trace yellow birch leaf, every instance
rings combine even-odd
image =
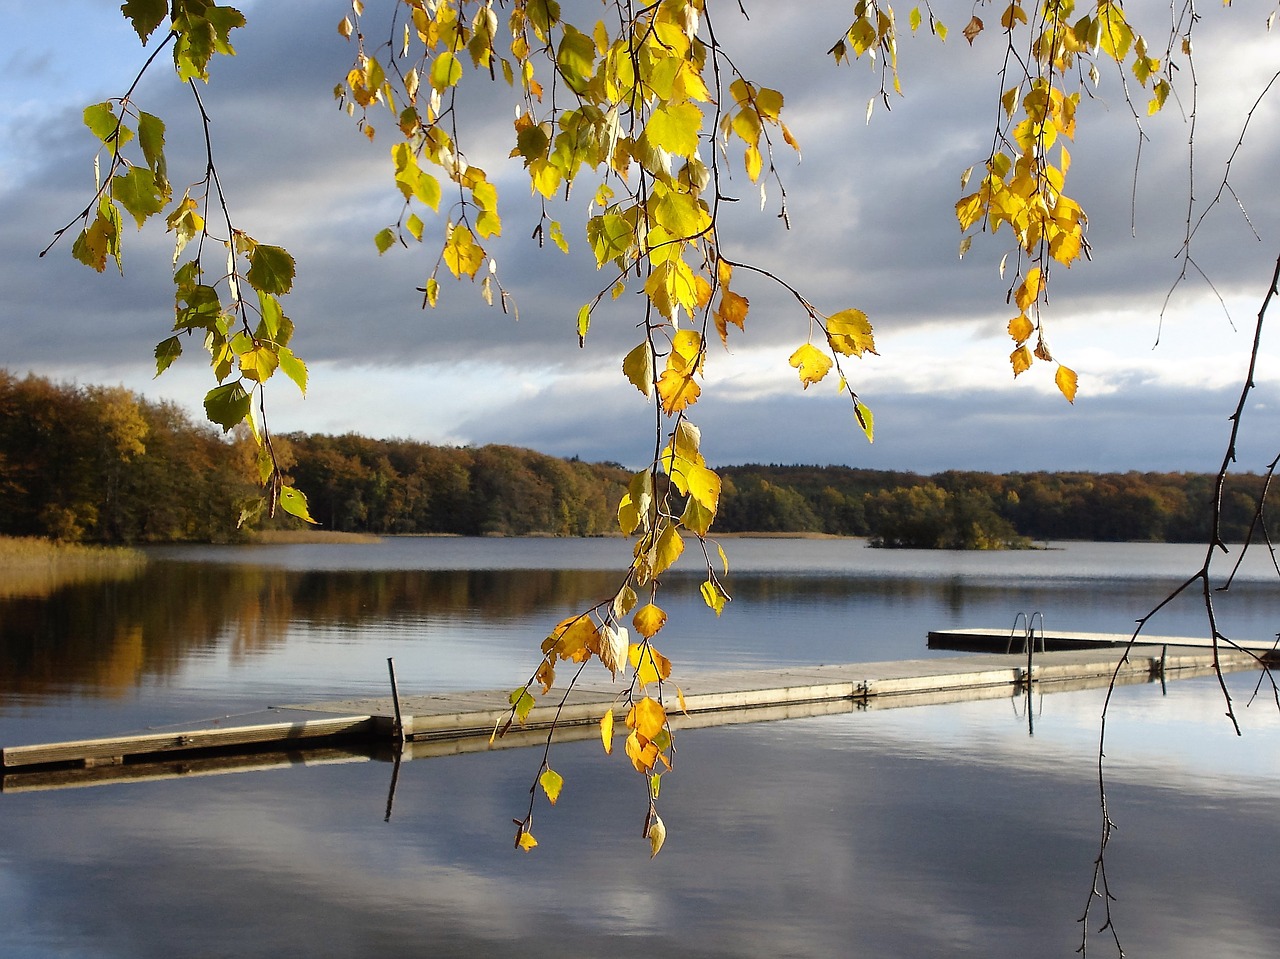
[[[609,709],[600,721],[600,729],[602,742],[605,753],[611,755],[613,746],[614,720],[613,710]]]
[[[637,597],[633,589],[625,583],[615,596],[611,606],[614,618],[620,619],[633,609],[637,601]]]
[[[1039,297],[1041,286],[1041,271],[1039,267],[1035,267],[1028,271],[1023,283],[1015,290],[1015,303],[1022,312],[1026,313]]]
[[[680,525],[700,536],[706,536],[715,517],[714,511],[708,509],[695,498],[690,496],[680,517]]]
[[[652,741],[662,732],[666,723],[666,715],[665,710],[661,704],[650,697],[644,697],[632,707],[628,714],[626,722],[642,739]]]
[[[685,361],[680,364],[674,364],[669,361],[668,366],[680,370],[694,369],[701,373],[701,363],[704,355],[701,335],[694,330],[679,330],[672,339],[672,347],[673,353],[678,355]]]
[[[562,776],[547,766],[539,778],[539,783],[551,804],[555,805],[560,795],[564,781]]]
[[[672,566],[683,552],[684,546],[683,540],[674,524],[667,526],[660,535],[656,545],[651,576],[656,576]]]
[[[723,342],[727,342],[727,325],[732,324],[737,326],[740,330],[744,329],[745,319],[749,309],[749,299],[727,289],[723,289],[720,302],[713,315],[717,329]]]
[[[527,852],[531,850],[538,845],[537,840],[533,837],[532,833],[522,827],[518,830],[515,843],[516,847]]]
[[[1024,346],[1020,346],[1010,354],[1010,359],[1013,371],[1015,377],[1026,370],[1029,369],[1032,363],[1032,357],[1030,351]]]
[[[1009,334],[1018,345],[1022,344],[1029,338],[1034,331],[1034,327],[1031,321],[1023,313],[1009,321],[1007,329]]]
[[[553,662],[550,658],[546,658],[540,665],[535,675],[535,681],[539,682],[543,687],[542,691],[544,695],[548,693],[554,684],[555,672]]]
[[[715,611],[717,618],[722,612],[726,602],[729,598],[720,585],[714,579],[710,579],[701,584],[700,591],[707,606]]]
[[[628,652],[629,659],[636,673],[637,680],[642,687],[669,678],[672,669],[670,660],[647,643],[637,643],[630,646]]]
[[[832,367],[832,361],[825,354],[810,343],[806,343],[797,349],[791,356],[789,360],[790,365],[797,369],[804,389],[809,385],[821,381]]]
[[[667,368],[655,384],[661,399],[664,413],[672,415],[685,409],[698,400],[701,392],[700,386],[694,381],[692,372],[683,373]]]
[[[477,244],[469,228],[460,224],[450,230],[443,252],[445,263],[457,279],[465,275],[473,279],[485,259],[485,251]]]
[[[659,748],[651,742],[642,742],[638,734],[633,731],[628,736],[625,742],[625,750],[634,767],[638,772],[647,773],[651,771],[659,756]]]
[[[677,699],[680,710],[686,715],[688,715],[688,710],[684,695],[681,688],[677,685],[676,689],[677,693]]]
[[[719,497],[721,492],[721,481],[718,475],[707,467],[689,463],[683,470],[688,494],[713,513],[717,510]]]
[[[668,618],[664,610],[652,603],[648,603],[636,611],[632,619],[633,625],[639,634],[647,640],[655,635],[663,626]],[[639,644],[632,644],[633,651]],[[633,657],[632,664],[634,665],[636,661]]]
[[[1055,377],[1055,383],[1064,396],[1070,403],[1074,403],[1074,399],[1077,389],[1077,374],[1071,369],[1060,364]]]

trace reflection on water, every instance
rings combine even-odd
[[[1003,701],[684,732],[677,773],[664,784],[662,802],[671,837],[661,856],[648,862],[638,831],[644,804],[633,777],[591,743],[565,745],[555,756],[568,784],[555,812],[541,807],[535,825],[542,844],[531,856],[512,852],[507,821],[528,793],[530,753],[515,751],[413,762],[401,767],[394,817],[382,822],[389,765],[298,767],[274,773],[3,797],[6,829],[0,832],[0,905],[9,956],[150,957],[233,955],[239,957],[531,956],[874,957],[968,956],[995,959],[1074,955],[1096,844],[1093,743],[1099,696],[1050,696],[1034,740]],[[1140,727],[1117,739],[1110,805],[1119,827],[1109,860],[1117,923],[1129,954],[1177,959],[1273,957],[1280,925],[1274,906],[1280,887],[1271,859],[1280,846],[1273,796],[1279,778],[1233,760],[1232,735],[1219,725],[1212,755],[1186,751],[1182,711],[1215,708],[1213,684],[1193,681],[1180,704],[1161,701],[1157,686],[1119,691],[1115,725]],[[1262,717],[1249,731],[1251,753],[1276,753],[1280,723]],[[1159,759],[1159,775],[1126,760],[1135,749]]]
[[[410,762],[401,769],[392,822],[383,822],[390,767],[376,762],[0,797],[0,911],[6,959],[153,957],[620,956],[1073,956],[1096,849],[1097,693],[1033,697],[1034,737],[1021,699],[886,711],[681,733],[676,774],[663,782],[662,811],[672,838],[652,863],[639,836],[644,811],[636,776],[593,743],[567,743],[553,755],[568,784],[555,812],[539,807],[534,855],[512,853],[508,823],[527,799],[533,753],[513,751]],[[364,546],[162,550],[135,581],[66,586],[49,600],[0,600],[0,743],[11,744],[95,735],[277,703],[386,691],[385,657],[395,656],[402,692],[513,686],[528,674],[539,640],[558,619],[613,594],[625,542],[418,540]],[[680,669],[925,657],[929,628],[1010,625],[1018,611],[1043,611],[1051,628],[1124,632],[1200,559],[1195,548],[1098,544],[1004,556],[886,553],[845,541],[729,541],[731,604],[718,620],[701,605],[695,565],[664,576],[662,602],[672,619],[659,638]],[[1111,810],[1119,825],[1109,864],[1121,932],[1132,955],[1271,957],[1280,938],[1274,856],[1280,849],[1280,720],[1271,701],[1245,709],[1245,738],[1230,736],[1213,682],[1121,688],[1110,728]],[[1264,638],[1277,630],[1274,586],[1254,574],[1219,602],[1227,633]],[[1152,624],[1159,633],[1203,632],[1202,614],[1189,601]],[[1250,678],[1231,677],[1238,703],[1248,698]]]

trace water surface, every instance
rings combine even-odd
[[[534,854],[511,851],[512,816],[522,817],[540,754],[526,749],[412,762],[400,768],[391,822],[383,822],[392,767],[368,762],[0,797],[0,910],[6,957],[553,956],[1073,956],[1098,844],[1096,753],[1101,693],[1086,692],[685,731],[660,800],[670,844],[652,863],[642,838],[643,788],[624,760],[586,742],[556,747],[551,762],[568,780],[558,808],[536,807]],[[0,738],[5,744],[100,734],[285,702],[386,690],[386,656],[392,656],[407,692],[517,685],[531,669],[538,641],[557,620],[612,593],[629,547],[621,541],[403,539],[371,546],[159,550],[145,574],[128,583],[71,586],[50,599],[0,602]],[[719,620],[700,605],[696,564],[664,577],[662,602],[673,618],[658,638],[679,669],[924,657],[930,628],[1009,625],[1017,612],[1042,611],[1051,627],[1123,632],[1201,559],[1197,548],[1095,543],[1013,555],[868,551],[858,541],[727,540],[733,601]],[[1107,857],[1117,923],[1130,956],[1272,956],[1280,939],[1274,858],[1280,851],[1280,719],[1268,695],[1244,708],[1256,676],[1231,677],[1246,735],[1232,736],[1212,680],[1119,689],[1108,744],[1111,813],[1119,826]],[[1276,586],[1256,567],[1218,603],[1228,629],[1243,637],[1275,633]],[[1203,631],[1202,613],[1187,602],[1152,623],[1158,633]]]

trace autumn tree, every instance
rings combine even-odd
[[[333,92],[359,132],[388,153],[387,186],[403,200],[398,217],[370,239],[383,254],[400,245],[421,252],[423,305],[434,306],[445,294],[443,278],[471,279],[485,302],[514,312],[515,301],[486,245],[506,228],[492,164],[472,152],[462,91],[476,84],[502,84],[515,108],[508,160],[523,170],[540,210],[533,237],[552,250],[585,249],[600,272],[598,287],[582,291],[574,323],[580,343],[598,322],[616,320],[638,332],[620,364],[624,379],[651,402],[654,428],[617,514],[620,531],[635,538],[634,557],[613,594],[552,629],[532,677],[511,694],[511,723],[524,719],[538,694],[573,686],[590,660],[625,680],[618,700],[627,757],[649,785],[645,831],[656,854],[666,833],[656,809],[661,777],[671,767],[670,664],[656,646],[667,618],[660,605],[659,580],[688,547],[699,551],[706,567],[702,595],[717,615],[727,602],[725,553],[707,538],[720,506],[722,480],[707,464],[702,433],[693,422],[709,365],[753,323],[746,279],[775,282],[794,302],[795,345],[788,357],[803,388],[834,381],[849,400],[851,424],[873,439],[874,418],[859,389],[858,362],[877,353],[872,323],[856,303],[813,303],[776,264],[741,259],[726,209],[742,193],[754,194],[765,211],[788,221],[782,158],[801,149],[787,119],[785,94],[744,71],[720,39],[723,24],[748,12],[737,3],[684,0],[567,5],[551,0],[399,0],[372,20],[359,0],[335,26],[350,43],[352,64]],[[904,32],[973,43],[985,33],[1005,50],[988,143],[958,175],[963,187],[955,205],[962,256],[984,232],[1007,245],[992,303],[1008,302],[1011,370],[1018,377],[1037,361],[1052,366],[1057,387],[1069,402],[1077,395],[1077,374],[1052,354],[1046,333],[1053,275],[1088,258],[1087,211],[1073,195],[1070,149],[1104,74],[1137,120],[1166,106],[1178,76],[1192,77],[1192,33],[1200,15],[1189,5],[1176,8],[1166,40],[1145,40],[1116,0],[955,7],[954,33],[930,4],[910,10],[904,22],[880,0],[855,0],[847,28],[820,43],[834,62],[870,66],[874,93],[846,122],[861,123],[901,94],[897,52]],[[288,251],[250,233],[218,175],[216,138],[203,102],[218,60],[231,55],[246,16],[213,0],[126,0],[121,9],[148,51],[139,76],[169,59],[203,127],[205,164],[199,172],[171,170],[165,156],[167,126],[136,99],[137,85],[85,110],[84,120],[99,142],[97,190],[65,228],[72,256],[97,271],[124,265],[126,224],[161,220],[173,239],[173,330],[154,347],[157,372],[190,351],[205,353],[216,383],[203,400],[208,417],[226,430],[245,422],[256,440],[263,509],[310,517],[304,495],[287,482],[266,420],[266,385],[279,371],[305,391],[309,372],[294,350],[294,322],[285,314],[296,266]],[[584,233],[571,235],[559,211],[568,196],[590,205]],[[553,804],[563,784],[545,757],[537,779]],[[518,847],[533,847],[533,801],[515,830]],[[766,7],[758,29],[775,29],[781,14]],[[613,712],[601,728],[606,750],[612,747]],[[786,9],[786,19],[804,20],[804,6]],[[1191,269],[1191,216],[1183,272]]]

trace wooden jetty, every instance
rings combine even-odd
[[[558,740],[596,737],[600,718],[612,707],[623,713],[624,684],[581,684],[561,702],[562,692],[541,697],[524,722],[491,743],[491,734],[510,712],[507,690],[399,696],[400,730],[396,728],[396,704],[390,696],[268,708],[251,714],[99,739],[0,748],[0,790],[86,785],[135,778],[218,773],[298,763],[298,754],[328,748],[331,761],[355,761],[373,756],[372,744],[404,743],[397,758],[417,758],[543,743],[553,722]],[[1071,651],[1037,652],[1029,665],[1026,653],[969,655],[960,657],[691,674],[679,682],[685,710],[677,711],[674,681],[665,685],[673,729],[1012,696],[1033,686],[1044,692],[1105,686],[1115,674],[1120,683],[1137,683],[1211,674],[1213,652],[1172,644],[1135,646],[1123,657],[1128,637],[1112,637],[1112,645]],[[1220,651],[1218,659],[1224,672],[1260,667],[1260,656],[1246,651]],[[236,765],[227,753],[258,754]],[[1005,643],[1008,634],[985,631]]]

